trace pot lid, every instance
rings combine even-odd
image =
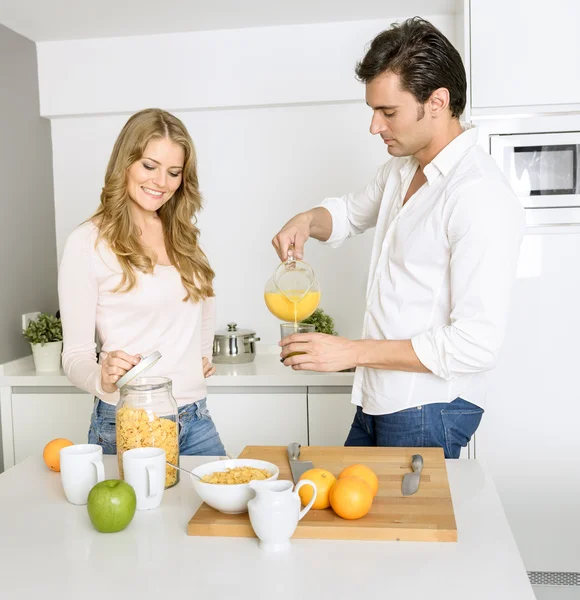
[[[255,335],[255,331],[247,329],[237,329],[237,323],[233,322],[227,324],[227,330],[215,331],[215,337],[235,338],[239,337]]]
[[[119,390],[125,385],[137,377],[157,363],[162,356],[159,351],[156,351],[144,358],[117,381],[116,385]]]

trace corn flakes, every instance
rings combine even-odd
[[[135,409],[128,407],[122,407],[117,411],[116,418],[117,448],[120,478],[123,478],[122,453],[127,450],[142,447],[155,447],[165,450],[167,461],[178,465],[179,448],[178,435],[178,425],[173,419],[158,416],[151,412],[144,409]],[[167,488],[177,483],[177,470],[167,465],[165,487]]]
[[[262,480],[270,478],[272,476],[270,472],[265,469],[261,469],[243,466],[241,467],[229,468],[222,472],[216,472],[203,476],[201,481],[205,483],[218,484],[241,484],[248,483],[252,480]]]

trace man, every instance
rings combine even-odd
[[[412,18],[377,35],[355,73],[366,86],[366,100],[373,113],[369,132],[382,138],[391,158],[362,192],[325,200],[322,205],[292,218],[272,240],[281,259],[285,261],[291,243],[300,259],[309,236],[335,247],[348,238],[376,227],[370,267],[362,339],[355,341],[323,334],[292,335],[281,341],[283,363],[297,370],[334,371],[356,367],[352,401],[359,406],[345,445],[370,446],[441,446],[447,457],[458,457],[482,420],[485,372],[494,368],[504,336],[509,305],[524,228],[524,211],[489,155],[476,144],[476,130],[462,130],[459,120],[466,103],[466,75],[460,56],[442,33],[421,18]]]

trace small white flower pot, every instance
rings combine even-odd
[[[62,341],[58,341],[43,344],[31,344],[36,372],[51,373],[60,371],[62,347],[63,343]]]

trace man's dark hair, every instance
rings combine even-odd
[[[453,117],[459,118],[465,108],[466,100],[466,77],[464,65],[458,52],[444,35],[430,23],[418,17],[414,17],[401,23],[396,23],[376,36],[362,61],[357,64],[356,69],[357,78],[364,83],[368,83],[387,70],[400,76],[402,88],[412,94],[420,104],[424,104],[437,88],[447,88],[450,96],[450,109]]]

